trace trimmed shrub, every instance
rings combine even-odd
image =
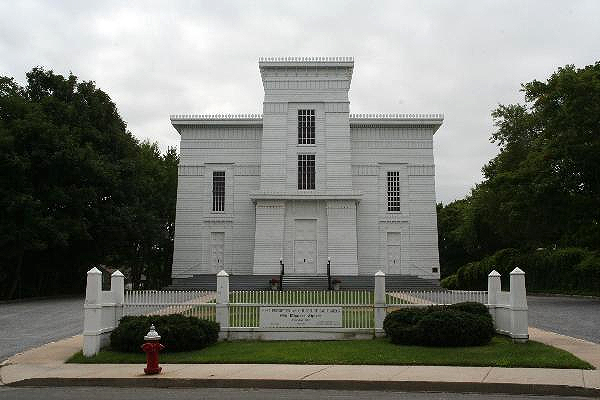
[[[111,347],[116,350],[126,352],[139,352],[144,341],[143,337],[148,333],[149,328],[153,323],[161,338],[161,342],[165,347],[165,351],[174,352],[196,350],[201,349],[216,342],[218,338],[219,324],[215,322],[194,317],[189,317],[179,314],[160,316],[126,316],[121,319],[117,328],[112,332],[110,337]]]
[[[416,325],[428,312],[428,308],[402,308],[387,314],[383,323],[383,329],[392,342],[398,344],[418,344],[418,333],[416,330]]]
[[[448,306],[448,309],[460,311],[489,318],[491,321],[491,315],[487,306],[481,303],[475,302],[463,302],[454,304]]]
[[[425,308],[402,308],[388,314],[385,319],[383,327],[386,334],[393,343],[400,344],[435,346],[472,346],[485,344],[490,341],[495,332],[491,315],[485,305],[472,302],[466,302],[447,306],[433,306]]]
[[[463,311],[448,309],[430,312],[417,324],[417,329],[422,344],[429,346],[477,346],[489,343],[494,333],[493,323],[491,319],[478,314],[473,314]]]
[[[469,263],[459,268],[457,273],[446,278],[441,282],[442,286],[450,289],[485,290],[487,285],[487,275],[495,268],[502,276],[502,286],[508,290],[510,272],[517,266],[526,272],[527,287],[529,291],[563,293],[575,293],[595,295],[600,295],[600,253],[580,248],[564,248],[555,250],[549,249],[538,250],[523,253],[513,249],[503,249],[488,257],[476,262]]]

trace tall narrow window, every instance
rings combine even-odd
[[[315,144],[315,110],[298,110],[298,144]]]
[[[213,171],[213,211],[224,211],[225,197],[225,171]]]
[[[396,212],[401,211],[400,206],[400,175],[399,171],[387,171],[387,191],[388,211],[394,211]]]
[[[315,154],[298,154],[298,190],[315,190]]]

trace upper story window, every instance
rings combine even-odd
[[[387,193],[388,211],[395,212],[401,211],[400,206],[400,171],[387,171]]]
[[[225,171],[213,171],[213,211],[224,211],[225,197]]]
[[[298,190],[315,190],[315,154],[298,154]]]
[[[315,110],[298,110],[298,144],[315,144]]]

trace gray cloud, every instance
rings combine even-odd
[[[351,55],[355,57],[355,70],[350,95],[352,112],[445,112],[445,124],[435,135],[437,200],[447,202],[463,196],[481,179],[480,167],[497,153],[497,148],[488,141],[493,128],[490,113],[498,104],[522,101],[519,83],[545,78],[560,66],[571,63],[582,66],[596,62],[600,53],[600,27],[595,18],[600,14],[600,3],[593,1],[486,2],[306,1],[301,2],[265,1],[80,2],[0,1],[0,74],[12,76],[23,83],[25,72],[39,65],[63,74],[71,71],[84,80],[93,80],[114,99],[129,128],[138,138],[158,141],[163,149],[178,145],[179,137],[168,121],[169,113],[261,112],[262,90],[257,64],[258,57],[276,55]]]

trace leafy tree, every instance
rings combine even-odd
[[[441,242],[445,247],[450,239],[452,248],[440,247],[442,271],[446,268],[451,272],[456,269],[456,260],[475,261],[504,248],[513,248],[525,251],[541,247],[547,248],[577,246],[595,250],[600,249],[600,139],[600,62],[578,69],[571,65],[560,68],[545,82],[535,80],[521,86],[525,96],[525,104],[500,105],[492,112],[496,128],[490,140],[499,145],[500,153],[483,167],[484,180],[474,187],[467,198],[437,209]]]
[[[170,268],[169,248],[172,244],[172,226],[174,218],[176,176],[178,157],[173,149],[162,155],[155,144],[139,143],[127,129],[110,97],[91,82],[79,82],[73,74],[65,77],[40,68],[35,68],[27,74],[27,83],[23,88],[11,78],[0,76],[0,297],[7,298],[82,291],[85,279],[85,271],[95,264],[109,264],[131,271],[130,277],[137,285],[142,274],[146,274],[155,287],[167,283],[168,275],[165,271]]]

